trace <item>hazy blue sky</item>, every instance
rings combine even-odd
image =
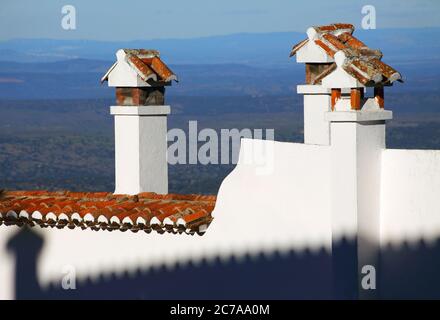
[[[308,0],[304,1],[286,0],[159,0],[154,1],[146,0],[28,0],[2,0],[0,10],[0,40],[15,38],[95,39],[100,40],[127,40],[142,39],[195,37],[247,32],[304,31],[307,26],[332,22],[351,22],[359,27],[362,18],[361,9],[364,5],[373,4],[377,9],[377,28],[440,26],[440,0]],[[61,28],[61,8],[67,4],[74,5],[77,11],[77,29],[66,31]]]

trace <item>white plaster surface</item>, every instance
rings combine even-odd
[[[304,94],[304,142],[307,144],[326,145],[330,145],[330,123],[325,117],[326,112],[330,111],[331,107],[331,97],[327,94]]]
[[[108,78],[108,87],[147,87],[152,86],[141,79],[137,73],[124,61],[118,61],[118,62],[111,72],[109,73]]]
[[[232,173],[222,183],[214,213],[215,219],[204,236],[193,236],[168,234],[94,231],[77,229],[73,230],[44,229],[45,245],[38,263],[38,274],[40,283],[46,285],[51,282],[61,281],[63,266],[68,265],[74,266],[79,279],[89,277],[94,278],[101,274],[129,272],[165,265],[171,268],[177,263],[184,264],[190,261],[196,263],[203,259],[209,261],[217,257],[228,260],[232,256],[239,258],[246,254],[255,255],[261,253],[271,254],[293,250],[298,253],[308,249],[314,252],[323,248],[329,253],[331,249],[331,232],[329,186],[329,148],[309,145],[244,139],[242,143],[239,163]],[[272,145],[275,156],[273,166],[273,174],[263,175],[261,169],[261,162],[251,163],[243,159],[255,159],[256,147],[267,146]],[[10,231],[10,227],[0,226],[0,248],[7,239],[5,231]]]
[[[119,49],[116,54],[117,58],[117,63],[113,68],[108,74],[108,87],[150,87],[150,84],[142,80],[133,68],[126,62],[125,58],[126,54],[123,49]],[[156,81],[157,79],[156,75],[152,73],[152,80]]]
[[[112,115],[166,115],[170,114],[170,106],[166,105],[159,105],[157,106],[112,106],[110,107],[110,111]]]
[[[325,88],[319,85],[315,85],[303,84],[301,85],[297,85],[297,93],[300,94],[329,94],[331,93],[331,89],[329,88]]]
[[[384,125],[376,122],[371,126],[347,122],[333,122],[332,127],[332,146],[322,146],[243,139],[239,162],[232,173],[222,182],[214,212],[215,218],[204,237],[183,235],[110,232],[101,231],[44,229],[41,233],[45,238],[45,244],[38,262],[38,275],[41,285],[62,280],[64,265],[74,266],[79,279],[92,278],[112,273],[134,272],[138,269],[144,270],[164,265],[172,269],[176,264],[197,263],[202,260],[210,261],[217,257],[226,260],[233,256],[239,258],[246,254],[255,255],[262,252],[268,255],[278,252],[326,249],[330,253],[333,240],[358,234],[369,239],[366,243],[361,241],[359,249],[361,263],[375,256],[376,247],[369,244],[380,233],[380,245],[385,246],[391,244],[401,245],[403,241],[435,241],[440,236],[440,203],[438,193],[440,189],[440,151],[424,150],[384,150]],[[18,228],[0,226],[0,298],[13,298],[13,285],[14,259],[5,249],[6,241]],[[255,154],[256,147],[264,147],[274,151],[273,162],[262,162]],[[272,163],[273,167],[268,171],[260,168]],[[380,218],[376,213],[379,206]],[[382,272],[393,272],[387,269]]]
[[[140,108],[136,106],[113,106],[110,111],[115,117],[115,174],[116,194],[137,194],[141,192],[156,192],[162,194],[168,193],[167,137],[167,115],[170,110],[169,106],[147,106]]]
[[[321,47],[317,45],[312,41],[308,41],[304,46],[297,51],[296,55],[296,59],[297,63],[328,63],[333,62],[333,58],[330,57]]]
[[[334,71],[322,79],[322,86],[328,88],[354,88],[363,87],[365,86],[356,79],[350,75],[341,67],[338,66],[335,71]]]
[[[386,110],[371,110],[365,111],[361,110],[359,111],[352,110],[348,111],[344,111],[330,112],[325,113],[325,119],[329,121],[336,122],[344,122],[349,121],[351,122],[356,121],[360,122],[371,121],[379,121],[388,120],[392,119],[392,111]]]
[[[421,240],[431,243],[440,238],[440,150],[398,150],[388,149],[383,152],[382,159],[381,218],[381,241],[383,246],[388,244],[401,245],[405,241],[411,244]]]

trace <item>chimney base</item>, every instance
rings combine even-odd
[[[385,132],[386,120],[392,119],[392,112],[384,110],[376,111],[341,111],[327,112],[324,118],[330,122],[331,132],[330,136],[331,144],[331,185],[332,237],[333,270],[335,279],[336,296],[341,299],[373,299],[378,298],[378,290],[363,286],[366,278],[365,270],[374,270],[375,281],[379,275],[380,229],[381,164],[381,155],[386,146],[385,141]]]
[[[168,188],[167,143],[167,116],[170,112],[170,106],[110,106],[111,115],[115,115],[115,194],[127,194],[132,195],[144,192],[155,192],[161,194],[168,194]]]

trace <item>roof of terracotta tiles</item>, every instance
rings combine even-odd
[[[143,49],[121,49],[126,53],[125,60],[128,64],[139,76],[142,80],[147,82],[150,79],[157,82],[169,82],[173,80],[178,81],[177,77],[165,63],[160,59],[160,55],[159,51],[155,50]],[[101,79],[101,83],[107,80],[109,75],[114,68],[118,62],[115,62]]]
[[[398,81],[402,82],[402,77],[400,73],[390,66],[381,61],[383,55],[380,50],[371,49],[361,41],[353,36],[354,25],[338,23],[330,25],[311,27],[316,31],[316,35],[314,42],[326,52],[330,57],[334,58],[336,52],[341,51],[345,54],[346,58],[343,67],[345,71],[358,80],[365,86],[372,86],[380,84],[385,85]],[[305,45],[311,40],[306,39],[293,46],[290,55],[292,57]],[[323,79],[322,78],[331,72],[328,72],[320,77],[315,78],[314,85]],[[333,70],[328,71],[334,71],[334,65],[332,65]]]
[[[141,193],[135,196],[120,195],[104,192],[77,192],[61,191],[57,192],[39,191],[1,191],[0,196],[0,224],[21,226],[26,225],[33,226],[38,225],[42,227],[55,227],[61,229],[66,227],[72,229],[78,227],[84,229],[89,228],[93,230],[123,231],[130,230],[134,232],[143,231],[149,233],[153,230],[160,233],[169,232],[174,233],[203,234],[212,220],[211,212],[214,208],[216,197],[205,195],[184,195],[174,194],[160,195],[153,193]]]

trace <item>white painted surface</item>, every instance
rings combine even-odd
[[[328,88],[355,88],[364,87],[364,85],[358,81],[358,80],[347,73],[343,68],[338,66],[335,71],[334,71],[322,79],[322,86]]]
[[[339,242],[344,237],[351,239],[356,236],[357,230],[357,172],[356,135],[357,123],[331,123],[331,156],[330,160],[331,164],[330,172],[332,178],[331,195],[332,228],[333,232],[334,242]]]
[[[277,242],[281,245],[289,238],[290,245],[298,249],[305,248],[317,249],[323,247],[330,251],[331,242],[329,189],[330,185],[329,164],[326,160],[329,156],[329,148],[322,146],[243,139],[238,166],[223,182],[219,191],[219,199],[214,212],[215,219],[221,219],[232,233],[255,233],[263,247],[265,243]],[[258,174],[258,165],[243,163],[246,155],[252,155],[257,145],[274,143],[274,168],[271,174]]]
[[[330,125],[329,121],[325,119],[325,113],[331,110],[331,97],[327,94],[304,94],[304,140],[305,144],[328,145],[330,144]]]
[[[357,111],[353,110],[349,111],[345,111],[329,112],[325,113],[325,120],[333,122],[344,122],[348,121],[352,122],[381,121],[388,120],[392,119],[392,111],[381,109],[383,110],[363,110]]]
[[[160,105],[156,106],[112,106],[110,107],[110,111],[112,115],[147,115],[145,116],[152,115],[166,115],[170,114],[170,106],[166,105]]]
[[[167,140],[167,115],[170,109],[169,106],[148,106],[140,108],[136,106],[130,106],[119,107],[111,107],[111,112],[115,117],[115,176],[116,194],[137,194],[141,192],[156,192],[162,194],[168,193]]]
[[[357,256],[351,259],[357,259],[359,282],[362,278],[361,270],[363,266],[370,265],[379,268],[380,233],[380,198],[381,176],[381,155],[385,147],[385,123],[382,112],[371,112],[367,117],[361,114],[367,113],[362,111],[344,112],[334,111],[326,114],[331,121],[331,193],[332,231],[334,244],[340,243],[343,237],[349,240],[357,239]],[[360,288],[360,297],[375,297],[375,291],[365,291]],[[369,119],[369,121],[359,121],[358,119]]]
[[[358,249],[360,265],[374,261],[377,248],[376,241],[379,229],[381,245],[385,246],[389,243],[401,245],[402,241],[417,240],[435,241],[440,236],[440,204],[438,194],[440,187],[440,151],[416,150],[384,150],[384,125],[374,121],[370,126],[354,122],[332,122],[332,146],[319,146],[243,139],[238,166],[222,183],[214,213],[215,218],[204,237],[150,233],[95,232],[88,230],[68,230],[44,229],[45,245],[38,263],[38,274],[41,285],[61,281],[63,267],[70,264],[76,268],[78,279],[93,278],[111,273],[134,272],[138,269],[146,270],[164,265],[170,268],[190,262],[197,263],[202,260],[210,261],[217,257],[224,260],[262,253],[270,255],[275,252],[302,251],[306,249],[314,251],[324,248],[331,253],[332,242],[344,237],[357,236],[361,238]],[[0,273],[0,298],[13,298],[13,284],[14,260],[5,250],[5,243],[17,228],[0,226],[0,255],[2,263]],[[274,152],[272,174],[261,174],[262,159],[255,158],[255,149],[270,146]],[[254,159],[256,163],[249,163],[249,159]]]
[[[380,210],[381,166],[381,157],[385,147],[385,122],[378,121],[378,122],[357,123],[357,183],[358,193],[357,197],[358,201],[358,240],[362,244],[359,248],[359,262],[360,266],[369,264],[377,266],[376,255],[379,248],[380,232]]]
[[[301,84],[302,85],[297,85],[297,93],[300,94],[331,94],[331,89],[329,88],[324,88],[323,86],[319,85]]]
[[[300,84],[302,85],[297,85],[297,93],[300,94],[331,94],[331,88],[326,88],[321,85],[320,85]],[[351,89],[349,88],[342,88],[341,90],[342,94],[350,94]]]
[[[325,113],[331,110],[331,102],[330,89],[322,87],[321,85],[297,85],[297,92],[304,95],[304,140],[305,144],[320,145],[330,145],[330,123],[324,118]]]
[[[124,61],[118,61],[116,65],[113,69],[108,76],[108,87],[147,87],[152,86],[144,81],[143,81],[132,67],[128,65],[128,63]]]
[[[328,63],[333,62],[333,58],[332,58],[326,53],[324,49],[314,43],[314,41],[308,41],[305,45],[298,50],[296,54],[296,59],[297,63]]]
[[[427,243],[433,243],[440,238],[440,150],[400,150],[386,149],[382,157],[382,166],[381,241],[383,246],[390,244],[400,247],[404,241],[413,244],[423,239]]]
[[[89,277],[93,279],[101,274],[133,272],[140,268],[146,270],[153,267],[165,265],[170,268],[190,262],[196,263],[204,259],[209,261],[217,257],[226,260],[233,256],[240,258],[246,254],[255,255],[262,253],[270,255],[276,252],[282,253],[291,250],[300,253],[307,249],[315,253],[324,248],[329,254],[331,249],[331,232],[329,186],[329,148],[309,145],[244,139],[242,143],[239,162],[236,168],[222,183],[214,213],[215,219],[204,236],[194,236],[150,233],[112,232],[98,232],[77,229],[73,230],[44,229],[45,243],[38,264],[38,274],[40,283],[46,285],[51,282],[61,282],[63,266],[74,265],[78,279]],[[273,174],[265,175],[260,173],[261,163],[257,161],[253,164],[243,159],[255,159],[255,150],[271,143],[275,154]],[[2,226],[0,230],[1,235],[11,228]],[[0,241],[6,241],[4,235]]]
[[[126,61],[126,53],[121,49],[116,52],[117,61],[116,65],[109,70],[108,75],[108,87],[150,87],[150,84],[142,80],[136,72]],[[156,81],[157,79],[156,75],[152,74],[152,80]]]

